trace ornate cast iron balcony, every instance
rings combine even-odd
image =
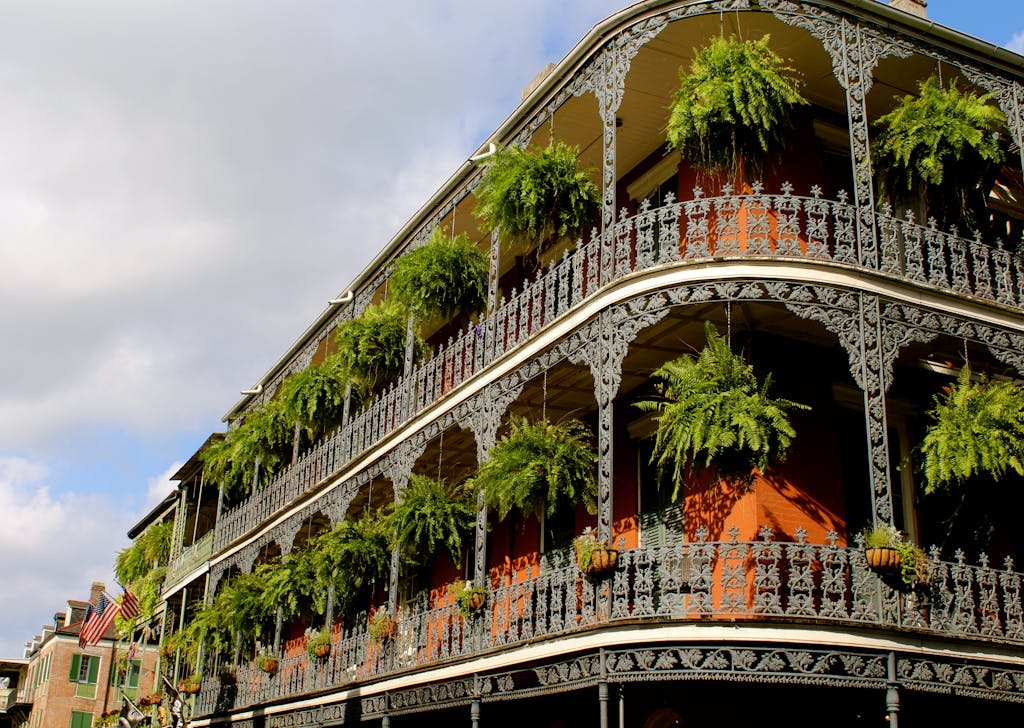
[[[165,583],[169,585],[175,583],[210,558],[213,552],[214,538],[214,532],[210,531],[195,542],[192,546],[188,547],[168,564],[165,579]]]
[[[692,199],[651,208],[644,202],[635,216],[624,211],[604,243],[596,231],[519,291],[513,290],[479,325],[471,326],[439,348],[434,356],[375,398],[369,406],[236,507],[222,514],[216,528],[215,551],[244,535],[288,503],[340,469],[345,464],[493,362],[597,294],[604,286],[629,275],[667,265],[710,261],[714,259],[799,261],[882,274],[889,278],[1018,309],[1024,308],[1024,259],[1020,254],[952,233],[917,224],[911,215],[902,220],[887,210],[867,215],[874,227],[876,239],[860,245],[857,235],[857,209],[841,193],[837,201],[822,199],[819,187],[812,188],[809,196],[795,195],[787,182],[779,194],[766,194],[758,183],[750,194],[733,194],[727,185],[722,196],[706,198],[698,187]]]
[[[254,663],[240,665],[236,691],[231,704],[225,705],[216,678],[207,679],[199,696],[196,712],[202,714],[358,684],[399,672],[472,658],[542,640],[567,637],[618,625],[637,624],[667,625],[722,620],[736,626],[774,623],[829,625],[837,629],[880,628],[908,633],[917,642],[931,638],[1024,645],[1024,604],[1021,593],[1023,576],[1008,559],[1004,569],[991,568],[983,555],[978,566],[968,565],[960,552],[953,562],[939,561],[933,548],[931,582],[915,590],[899,590],[868,569],[863,549],[840,546],[833,532],[825,545],[806,543],[804,529],[797,529],[797,542],[776,542],[770,528],[761,528],[759,541],[741,542],[734,527],[729,542],[707,542],[702,528],[696,541],[664,547],[623,551],[613,576],[596,584],[583,579],[572,557],[559,552],[522,571],[505,573],[491,590],[479,616],[467,622],[454,604],[404,606],[400,612],[396,637],[383,645],[370,639],[364,617],[354,629],[335,634],[331,652],[324,661],[310,659],[300,644],[279,654],[279,671],[272,677],[259,671]],[[203,672],[207,677],[219,674],[215,660]]]

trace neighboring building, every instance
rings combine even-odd
[[[126,659],[128,644],[117,639],[114,626],[110,627],[98,644],[83,649],[79,645],[79,635],[89,603],[94,603],[106,586],[96,581],[92,586],[90,601],[68,600],[66,610],[54,614],[54,624],[43,627],[42,634],[26,645],[27,668],[18,695],[18,701],[32,706],[26,725],[32,728],[91,728],[104,713],[120,709],[122,691],[135,700],[139,695],[139,685],[152,685],[155,679],[157,651],[154,646],[143,646],[138,657],[129,663]]]
[[[24,688],[25,678],[29,661],[25,658],[0,659],[0,728],[20,728],[27,720],[31,705],[27,700]]]
[[[598,514],[562,513],[556,523],[527,518],[497,523],[483,508],[467,565],[438,562],[400,586],[396,565],[386,598],[397,609],[398,629],[390,643],[371,640],[363,621],[336,625],[330,655],[320,663],[305,655],[302,622],[276,624],[277,675],[261,672],[251,653],[199,651],[206,678],[194,704],[200,723],[247,728],[370,723],[636,727],[687,725],[893,724],[1020,723],[1024,713],[1024,610],[1019,519],[1024,489],[1005,486],[972,503],[990,553],[979,555],[974,533],[959,532],[936,553],[928,587],[906,592],[870,571],[855,536],[869,523],[892,523],[920,544],[943,542],[943,519],[956,504],[924,498],[912,469],[898,466],[921,436],[925,412],[966,356],[974,371],[1024,379],[1024,278],[1021,144],[1024,131],[1024,58],[927,21],[923,2],[901,2],[910,12],[868,0],[652,0],[631,6],[598,25],[536,83],[488,143],[544,146],[551,136],[580,147],[582,165],[596,168],[603,196],[594,231],[574,246],[537,250],[479,233],[473,211],[482,169],[467,161],[227,415],[234,420],[271,400],[286,377],[324,359],[336,326],[383,299],[393,262],[440,227],[468,234],[492,260],[488,312],[464,330],[437,320],[421,327],[432,355],[346,417],[340,429],[315,446],[301,445],[297,458],[250,494],[230,499],[204,480],[198,452],[181,471],[172,554],[163,596],[177,629],[234,576],[300,548],[331,524],[400,498],[412,473],[461,478],[486,457],[510,415],[582,418],[594,428],[598,447]],[[702,348],[705,320],[728,332],[760,373],[772,372],[777,394],[812,406],[792,415],[798,438],[788,460],[743,490],[711,490],[704,479],[688,484],[680,504],[668,504],[649,462],[653,421],[633,404],[651,395],[650,372],[667,361]],[[1003,240],[925,225],[876,204],[869,145],[873,122],[935,72],[951,83],[992,93],[1008,119],[1012,145],[988,211]],[[665,148],[666,110],[693,51],[718,34],[763,37],[800,71],[809,105],[794,112],[795,142],[777,163],[766,160],[763,184],[735,187],[712,181],[697,190],[695,169]],[[563,545],[588,524],[624,547],[610,579],[585,581]],[[468,622],[453,606],[444,585],[467,574],[489,588],[482,616]],[[237,661],[237,688],[220,684],[217,670]]]

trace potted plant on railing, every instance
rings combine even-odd
[[[219,672],[218,677],[222,685],[227,686],[234,686],[237,682],[237,672],[235,666],[223,666]]]
[[[894,576],[899,573],[902,584],[907,587],[914,588],[927,585],[930,581],[932,572],[932,564],[923,549],[906,540],[901,533],[889,524],[879,524],[865,531],[864,538],[865,558],[869,568],[883,576]]]
[[[454,597],[458,608],[462,616],[467,619],[472,619],[480,613],[486,603],[487,591],[484,587],[475,585],[469,580],[448,586]]]
[[[385,644],[394,639],[397,635],[397,622],[390,614],[386,606],[382,606],[374,612],[369,621],[368,630],[369,635],[372,640],[381,644]]]
[[[591,513],[596,512],[597,489],[594,473],[597,458],[592,442],[592,433],[583,422],[573,419],[554,424],[545,420],[533,423],[524,418],[514,417],[510,420],[509,432],[494,445],[487,461],[481,464],[472,482],[483,494],[485,502],[496,509],[499,518],[504,520],[513,509],[540,517],[551,516],[562,506],[573,507],[582,501]]]
[[[674,97],[667,126],[667,142],[697,168],[709,174],[723,172],[728,178],[744,180],[759,172],[760,160],[765,154],[783,149],[792,126],[790,119],[793,106],[807,103],[800,93],[796,72],[768,47],[768,35],[758,40],[741,41],[734,37],[717,37],[696,53],[688,71],[680,68],[680,86]]]
[[[881,130],[872,143],[872,160],[875,166],[880,202],[903,204],[911,202],[916,192],[923,197],[927,216],[935,219],[940,226],[959,224],[975,227],[982,223],[987,199],[1004,158],[1007,138],[1006,116],[991,102],[992,94],[962,93],[954,83],[944,89],[934,75],[920,84],[918,96],[906,95],[899,106],[874,122]]]
[[[265,650],[258,655],[256,660],[258,669],[272,677],[277,674],[279,666],[279,661],[277,656],[271,652]]]
[[[674,489],[672,498],[676,500],[687,476],[699,461],[713,470],[716,482],[750,484],[754,468],[762,473],[772,464],[783,459],[796,433],[788,418],[788,410],[810,408],[797,402],[769,397],[770,375],[760,385],[751,366],[730,350],[728,343],[708,321],[705,326],[707,342],[697,358],[687,355],[667,363],[653,373],[658,399],[636,402],[638,409],[657,413],[657,427],[651,462],[662,468],[670,468]]]
[[[956,384],[934,398],[933,408],[927,413],[930,423],[920,447],[925,493],[962,486],[985,474],[998,481],[1004,478],[1009,470],[1024,476],[1024,387],[1010,380],[992,381],[985,378],[973,378],[968,366],[961,368]]]
[[[573,545],[578,567],[583,574],[594,580],[603,578],[611,574],[617,565],[618,555],[618,550],[605,541],[598,538],[592,527],[586,527],[582,534],[573,539]]]
[[[179,682],[177,687],[179,692],[185,694],[194,694],[199,692],[202,681],[202,676],[200,672],[195,672],[190,675]]]
[[[528,151],[512,146],[499,148],[488,160],[489,167],[475,193],[479,201],[473,213],[481,220],[484,231],[499,229],[504,239],[535,244],[562,239],[578,238],[593,222],[600,198],[598,187],[591,178],[592,170],[581,170],[578,165],[578,148],[555,140],[544,149]]]
[[[311,659],[324,660],[329,656],[332,644],[331,634],[327,629],[323,629],[309,636],[306,647],[307,652]]]
[[[435,228],[427,243],[400,257],[389,280],[389,294],[412,314],[420,318],[435,316],[450,318],[458,313],[467,318],[483,310],[486,303],[489,266],[487,256],[462,233],[449,239],[440,228]]]

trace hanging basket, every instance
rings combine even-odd
[[[887,575],[900,574],[902,561],[898,550],[890,547],[874,547],[865,550],[865,557],[869,568],[877,573]]]
[[[603,578],[611,574],[616,568],[619,553],[617,548],[606,546],[602,546],[595,549],[590,556],[590,562],[585,572],[588,577],[592,579],[598,579]]]
[[[313,651],[315,656],[319,659],[324,659],[330,655],[331,649],[331,644],[327,643],[328,644],[320,644],[315,646]]]
[[[271,677],[277,674],[279,664],[278,659],[273,657],[265,657],[260,660],[259,669]]]

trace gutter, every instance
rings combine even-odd
[[[543,105],[565,78],[584,66],[587,61],[599,52],[603,40],[628,22],[640,20],[667,4],[664,0],[643,0],[601,20],[576,44],[537,86],[475,151],[409,219],[349,285],[293,343],[283,355],[221,419],[225,423],[240,413],[306,345],[336,314],[336,306],[350,303],[363,283],[402,248],[408,239],[425,221],[431,212],[452,196],[475,167],[471,157],[512,135],[528,112]],[[891,7],[876,0],[820,0],[816,4],[841,14],[853,11],[888,29],[905,32],[909,27],[918,37],[928,38],[949,48],[955,47],[958,52],[969,50],[1009,72],[1024,74],[1024,57],[999,46],[964,34],[930,20]],[[750,0],[756,11],[758,0]]]

